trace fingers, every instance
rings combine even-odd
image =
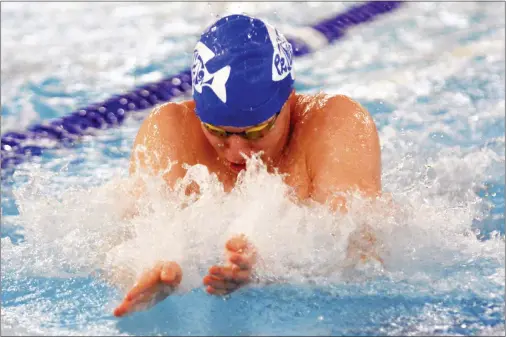
[[[209,269],[209,274],[203,278],[203,283],[207,286],[206,290],[209,294],[216,295],[224,295],[236,290],[245,283],[249,281],[250,275],[250,270],[242,270],[236,266],[230,267],[226,267],[214,266]]]
[[[209,294],[221,296],[228,294],[230,291],[225,290],[221,289],[216,289],[210,286],[209,285],[206,289],[206,290]]]
[[[233,253],[229,255],[229,261],[233,264],[237,265],[240,269],[244,270],[248,270],[252,268],[253,262],[253,257],[251,256],[245,255],[243,254]]]
[[[209,270],[208,275],[204,277],[203,282],[207,287],[206,290],[209,294],[218,295],[225,295],[235,290],[245,283],[249,282],[251,274],[251,270],[255,261],[255,251],[244,235],[238,235],[228,240],[225,245],[227,253],[227,266],[212,266]]]
[[[160,278],[161,281],[168,285],[175,286],[179,285],[182,279],[182,271],[180,267],[177,263],[173,262],[170,262],[165,264],[161,267]]]
[[[113,313],[116,317],[120,317],[132,312],[148,308],[166,298],[182,280],[182,271],[179,265],[174,262],[160,262],[152,269],[143,273],[138,281],[126,295],[120,306],[116,307]]]
[[[245,235],[239,235],[232,238],[227,241],[225,246],[227,251],[228,260],[230,263],[238,265],[242,269],[251,269],[253,264],[255,263],[256,253],[254,248],[248,241]]]
[[[129,301],[137,297],[150,288],[156,285],[160,280],[160,269],[162,269],[158,267],[154,269],[144,273],[139,280],[134,286],[127,294],[125,299]]]
[[[203,284],[211,287],[217,290],[223,290],[232,291],[236,289],[241,285],[233,281],[227,281],[223,279],[211,275],[207,275],[204,279],[203,282],[204,280]]]
[[[228,240],[226,244],[226,249],[232,252],[237,252],[241,253],[242,252],[248,248],[248,242],[245,236],[243,235],[238,235]]]
[[[131,300],[139,296],[144,292],[149,289],[161,282],[174,287],[180,284],[182,277],[182,271],[180,267],[177,263],[173,262],[158,263],[152,270],[145,272],[131,290],[127,293],[126,298],[127,300]]]
[[[223,279],[227,281],[233,281],[237,283],[241,283],[249,281],[250,276],[250,270],[242,270],[234,266],[230,267],[226,267],[214,266],[209,269],[209,274],[215,277]]]
[[[123,301],[113,312],[116,317],[120,317],[131,313],[135,311],[144,310],[151,307],[162,300],[168,296],[169,292],[164,292],[159,289],[160,285],[155,286],[158,289],[150,289],[144,292],[140,295],[136,297],[132,300],[124,299]]]
[[[114,316],[119,317],[121,317],[128,313],[130,309],[131,305],[129,302],[129,301],[124,300],[119,306],[115,308],[113,312]]]
[[[142,304],[146,304],[145,306],[147,306],[147,304],[145,303],[148,297],[152,297],[152,293],[149,293],[145,292],[131,300],[125,298],[119,306],[115,308],[114,312],[112,313],[117,317],[121,317],[139,309],[142,307]]]

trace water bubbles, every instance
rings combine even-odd
[[[339,296],[370,300],[387,298],[409,308],[409,300],[398,302],[397,298],[426,298],[422,313],[419,307],[386,317],[377,330],[387,334],[453,334],[450,332],[504,335],[504,232],[494,231],[487,240],[476,239],[490,229],[471,227],[478,221],[489,224],[490,198],[500,198],[503,192],[487,188],[483,194],[477,195],[478,186],[485,181],[504,181],[504,131],[493,127],[504,122],[503,47],[504,24],[503,11],[491,11],[492,5],[468,5],[414,3],[402,9],[404,14],[384,19],[388,26],[371,24],[360,29],[360,36],[354,35],[299,62],[301,91],[325,90],[348,94],[357,99],[391,106],[391,110],[373,115],[379,124],[383,166],[382,183],[386,192],[391,193],[395,212],[379,215],[361,208],[362,200],[355,195],[348,215],[331,214],[324,207],[296,205],[288,201],[290,193],[280,176],[267,174],[260,164],[251,162],[251,171],[242,175],[238,188],[228,195],[203,166],[193,167],[176,191],[168,192],[161,177],[146,178],[147,192],[140,202],[140,214],[135,220],[122,217],[134,208],[127,188],[130,147],[141,122],[130,121],[120,130],[112,129],[102,135],[35,163],[25,163],[18,172],[32,177],[15,176],[14,197],[21,215],[2,217],[2,232],[12,224],[21,227],[26,241],[18,242],[9,236],[2,238],[2,270],[7,292],[13,294],[26,287],[38,291],[3,310],[2,323],[8,321],[18,334],[20,327],[49,334],[47,326],[54,325],[55,334],[66,334],[61,317],[80,323],[81,316],[62,311],[80,306],[78,293],[85,294],[97,309],[79,332],[97,335],[121,333],[100,305],[117,300],[111,293],[94,293],[95,284],[73,291],[69,283],[57,284],[60,278],[82,276],[102,265],[124,265],[136,274],[161,257],[179,259],[186,272],[182,292],[201,287],[201,274],[211,264],[222,261],[223,243],[233,233],[244,232],[252,239],[263,257],[258,272],[262,279],[328,287]],[[19,26],[19,13],[2,14],[2,23],[13,25],[1,42],[17,55],[2,62],[2,75],[10,79],[5,98],[12,111],[21,113],[11,124],[16,128],[42,116],[30,102],[34,92],[24,89],[27,81],[43,82],[49,74],[56,79],[51,94],[63,93],[70,96],[57,102],[63,115],[85,100],[119,92],[135,84],[142,85],[148,78],[136,74],[154,68],[165,75],[188,66],[179,56],[187,52],[186,42],[201,32],[202,24],[219,11],[190,11],[179,3],[174,14],[183,13],[184,21],[166,20],[167,10],[159,11],[156,6],[142,6],[130,15],[141,23],[143,15],[163,24],[139,30],[124,19],[110,15],[109,5],[101,4],[97,12],[87,11],[84,2],[62,15],[53,16],[60,27],[70,24],[85,13],[97,27],[85,32],[46,27],[48,6],[19,8],[34,14],[26,27]],[[381,242],[385,269],[375,269],[375,265],[348,265],[345,258],[350,236],[362,223],[369,223]],[[254,14],[273,15],[282,22],[304,25],[329,16],[323,4],[304,4],[311,12],[266,3],[246,8]],[[57,49],[65,66],[35,52],[30,46],[17,43],[19,36],[31,34],[36,27],[40,40],[52,53]],[[309,311],[294,309],[300,317],[320,326],[338,327],[331,313],[313,309]],[[264,301],[270,288],[260,284],[261,296],[246,291],[226,299],[229,306],[244,298],[240,308]],[[184,197],[183,186],[197,180],[205,192],[200,198]],[[26,275],[55,276],[48,287],[25,283]],[[206,299],[194,292],[187,296],[198,303],[198,313],[206,315]],[[447,300],[455,297],[465,300],[469,295],[479,300],[473,307]],[[469,42],[457,49],[465,35],[476,33],[477,44]],[[399,24],[408,33],[406,42],[397,40]],[[418,26],[424,24],[425,31],[405,23],[418,15]],[[390,203],[379,199],[379,210],[390,210]],[[41,297],[58,287],[58,298]],[[446,8],[442,18],[452,29],[442,26],[437,16]],[[448,144],[437,148],[432,145],[443,137]],[[332,13],[349,5],[334,3]],[[487,306],[485,316],[478,316],[476,309]],[[184,296],[167,305],[187,303]],[[482,21],[469,27],[469,16]],[[366,313],[372,302],[356,308]],[[499,212],[492,214],[498,222],[505,219]],[[488,330],[484,325],[491,321],[499,323]],[[181,85],[180,79],[173,79],[168,85]],[[41,96],[41,103],[54,104]],[[472,58],[483,53],[487,58]],[[448,304],[459,310],[447,310]],[[466,26],[469,31],[455,29]]]

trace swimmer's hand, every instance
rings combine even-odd
[[[114,316],[121,317],[136,311],[145,310],[153,306],[163,300],[173,292],[175,288],[179,285],[182,279],[182,271],[180,267],[176,262],[163,262],[156,263],[155,267],[143,273],[137,282],[133,287],[126,295],[121,304],[114,309]]]
[[[250,281],[253,267],[256,261],[256,252],[254,247],[248,241],[244,235],[239,235],[228,240],[225,246],[227,261],[224,266],[213,266],[209,269],[209,273],[203,278],[203,282],[207,287],[206,289],[209,294],[218,295],[224,295],[232,292]]]
[[[384,261],[381,257],[378,251],[379,245],[378,240],[372,229],[366,226],[357,230],[352,233],[349,238],[349,244],[347,248],[347,260],[353,264],[362,264],[367,263],[371,261],[379,263],[382,266],[384,266]]]

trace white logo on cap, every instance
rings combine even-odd
[[[205,86],[209,87],[224,104],[227,100],[226,90],[225,86],[229,78],[231,67],[228,65],[211,74],[206,67],[206,63],[210,60],[215,57],[214,52],[201,42],[199,40],[194,50],[192,70],[191,68],[192,76],[192,94],[195,89],[198,93],[202,93],[202,88]]]
[[[272,66],[272,81],[280,81],[287,77],[289,73],[294,80],[295,78],[295,74],[294,69],[292,65],[293,55],[293,50],[291,45],[282,34],[281,34],[273,27],[268,24],[265,24],[267,28],[270,39],[274,50]]]

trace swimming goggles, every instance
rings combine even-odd
[[[202,122],[205,128],[212,134],[218,137],[223,138],[227,138],[233,135],[236,135],[248,140],[256,140],[264,137],[273,127],[278,116],[279,116],[280,111],[272,117],[267,121],[261,124],[252,127],[240,132],[233,132],[227,131],[219,127],[206,123]]]

